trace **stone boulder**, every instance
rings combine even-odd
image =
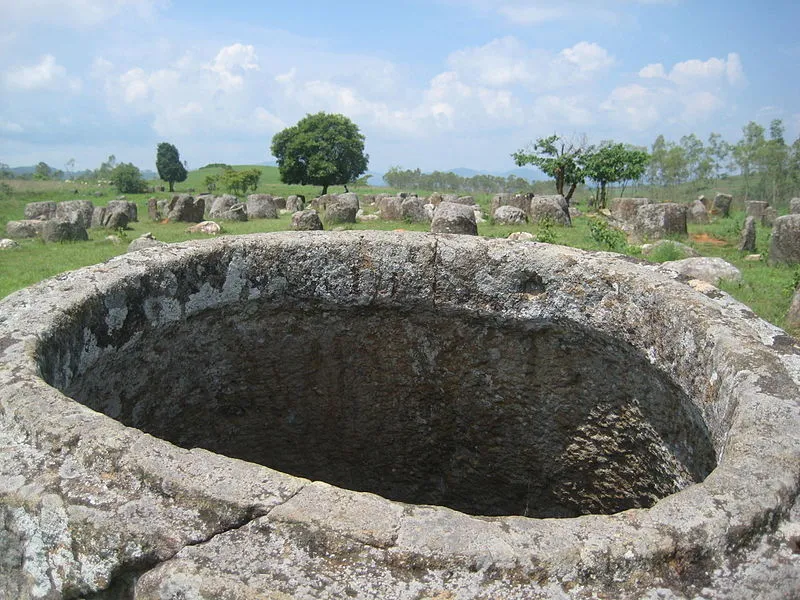
[[[796,264],[800,263],[800,214],[791,214],[779,217],[775,221],[771,238],[769,256],[769,263],[772,265],[781,263],[792,264]]]
[[[794,329],[800,329],[800,288],[794,291],[790,306],[786,316],[786,322],[788,326]],[[797,212],[792,214],[798,214]]]
[[[709,217],[707,208],[702,199],[698,198],[688,206],[687,217],[687,222],[695,224],[709,224]]]
[[[756,251],[756,220],[754,216],[747,216],[740,236],[740,243],[738,249],[743,252],[748,252],[752,253]]]
[[[789,205],[789,214],[800,214],[800,198],[791,198]]]
[[[123,196],[122,199],[110,200],[107,205],[107,210],[115,212],[123,212],[127,215],[128,222],[138,222],[138,208],[135,202],[125,200]]]
[[[748,201],[745,206],[746,210],[746,216],[750,217],[752,216],[757,221],[761,221],[765,209],[769,206],[768,202],[762,201]]]
[[[427,201],[415,196],[404,199],[401,204],[401,219],[409,223],[429,223],[431,220],[428,213],[425,208]]]
[[[665,248],[673,254],[673,256],[678,255],[682,258],[699,257],[699,253],[692,247],[677,241],[671,240],[660,240],[652,244],[646,244],[641,247],[642,255],[645,256],[651,256],[658,252],[663,248]]]
[[[174,222],[200,222],[204,220],[205,202],[202,197],[196,198],[187,194],[179,194],[173,196],[166,206],[167,219]]]
[[[81,223],[62,220],[51,220],[43,222],[41,234],[42,239],[47,242],[84,241],[88,241],[88,234],[86,228]]]
[[[632,232],[633,238],[637,240],[656,240],[672,236],[684,236],[688,235],[687,226],[687,206],[675,203],[660,203],[658,204],[646,204],[639,206],[633,225]]]
[[[538,195],[531,198],[528,216],[531,223],[538,223],[545,219],[550,218],[557,224],[565,226],[571,226],[571,218],[569,212],[569,208],[563,196],[559,195]]]
[[[213,221],[204,221],[197,224],[191,226],[186,229],[186,232],[191,233],[201,233],[209,235],[218,235],[222,230],[221,226],[217,223]]]
[[[324,209],[324,220],[327,225],[346,223],[356,223],[356,214],[359,208],[359,204],[357,195],[353,193],[345,193],[330,198],[326,201]]]
[[[150,221],[155,222],[160,222],[162,218],[162,215],[158,205],[158,201],[155,197],[150,197],[147,202],[148,217]]]
[[[213,219],[218,218],[222,218],[222,214],[231,209],[234,205],[239,203],[238,198],[235,196],[229,194],[225,194],[221,196],[214,197],[209,212],[209,216]]]
[[[93,202],[89,200],[71,200],[57,203],[55,219],[72,223],[78,225],[84,229],[84,230],[91,227],[94,208]]]
[[[50,220],[56,218],[57,205],[56,202],[50,201],[45,201],[41,202],[34,202],[26,204],[24,211],[25,220]]]
[[[20,244],[15,241],[11,239],[6,238],[2,238],[0,241],[0,250],[6,250],[20,247]]]
[[[246,203],[235,203],[227,209],[218,213],[218,218],[222,220],[244,222],[248,221],[248,213]]]
[[[291,195],[286,198],[286,202],[285,209],[293,213],[305,210],[305,200],[304,196],[300,195]]]
[[[278,210],[285,210],[286,208],[286,199],[285,197],[277,196],[278,197],[273,197],[273,202]]]
[[[113,210],[109,207],[95,207],[93,212],[91,228],[126,229],[129,223],[128,211],[118,210]]]
[[[39,237],[41,235],[43,226],[46,221],[40,220],[22,220],[18,221],[9,221],[6,225],[6,233],[10,238],[17,239],[26,239]]]
[[[509,234],[507,239],[517,241],[535,241],[535,236],[528,232],[514,232]]]
[[[501,193],[493,196],[490,206],[490,215],[494,215],[498,208],[502,206],[510,206],[521,209],[527,214],[529,214],[530,210],[531,199],[534,197],[533,194],[519,194]]]
[[[719,193],[716,194],[710,211],[712,215],[724,217],[729,217],[731,206],[733,198],[731,195]]]
[[[611,200],[610,205],[611,216],[615,219],[624,223],[632,223],[636,218],[639,207],[646,205],[653,204],[649,198],[615,198]]]
[[[431,233],[446,233],[472,235],[477,235],[478,233],[474,211],[471,205],[461,204],[443,201],[436,207],[433,218],[431,222]]]
[[[380,213],[381,219],[385,220],[394,221],[402,220],[402,200],[400,197],[388,196],[380,197],[377,202]]]
[[[761,222],[762,226],[769,228],[773,227],[776,219],[778,218],[777,210],[773,207],[766,207],[761,216]]]
[[[448,201],[443,199],[443,201],[447,201],[456,204],[464,205],[469,206],[473,206],[477,204],[472,196],[461,196],[453,197],[451,194]]]
[[[509,205],[502,205],[495,209],[493,219],[495,224],[504,225],[518,225],[527,223],[527,215],[525,211],[517,207]]]
[[[323,230],[323,225],[316,210],[312,209],[307,209],[302,211],[296,212],[291,216],[291,230],[301,231]]]
[[[278,219],[278,207],[271,195],[267,194],[252,194],[247,197],[246,207],[248,219]],[[283,203],[285,208],[285,198]]]
[[[695,257],[679,260],[666,262],[661,264],[659,268],[669,270],[692,279],[697,279],[716,286],[723,280],[735,281],[737,282],[742,280],[741,272],[735,267],[721,258],[715,257]]]
[[[428,198],[426,203],[434,206],[438,206],[443,200],[443,198],[442,194],[438,193],[432,193]]]
[[[163,242],[158,240],[149,232],[147,232],[130,242],[127,249],[127,252],[133,252],[147,248],[162,246],[167,245]]]

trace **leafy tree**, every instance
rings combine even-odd
[[[256,168],[237,171],[231,167],[227,167],[219,177],[220,183],[231,193],[237,195],[242,195],[246,194],[248,190],[255,192],[261,177],[261,170]]]
[[[0,178],[5,179],[14,179],[14,172],[10,168],[8,164],[0,162]]]
[[[147,189],[147,185],[141,174],[140,170],[136,166],[131,163],[119,163],[110,174],[110,180],[120,193],[144,193]]]
[[[530,164],[536,166],[546,174],[555,179],[556,191],[564,197],[569,204],[577,185],[584,182],[585,176],[579,160],[587,149],[585,137],[577,141],[566,141],[557,135],[553,135],[545,138],[540,138],[526,151],[520,150],[512,155],[518,167]],[[566,194],[564,190],[566,185],[570,186]]]
[[[739,167],[742,175],[745,181],[745,199],[749,198],[751,179],[752,172],[758,172],[759,168],[759,159],[763,151],[763,147],[766,142],[764,136],[764,128],[756,123],[751,121],[743,129],[743,138],[733,147],[733,156],[736,163]]]
[[[76,165],[76,160],[73,158],[71,158],[65,163],[65,167],[67,175],[71,178],[73,176],[75,167]]]
[[[159,176],[162,180],[168,182],[170,192],[174,192],[174,183],[186,181],[188,174],[186,168],[181,162],[178,150],[174,145],[166,142],[158,143],[157,150],[156,165]]]
[[[33,178],[39,180],[47,180],[52,178],[53,172],[52,168],[44,162],[40,162],[36,165],[34,173]]]
[[[645,172],[650,155],[645,150],[626,145],[621,143],[605,142],[597,149],[589,149],[582,156],[583,169],[586,177],[598,183],[594,205],[600,208],[605,208],[606,204],[607,189],[608,183],[625,182],[639,179]]]
[[[712,132],[709,136],[706,148],[706,158],[710,161],[712,178],[718,179],[728,170],[728,161],[730,156],[731,150],[730,144],[721,138],[720,134]]]
[[[320,113],[308,115],[292,127],[287,128],[275,135],[272,140],[271,151],[278,163],[281,181],[287,184],[316,185],[322,186],[322,194],[326,194],[330,185],[346,185],[354,181],[367,170],[369,156],[364,153],[364,137],[355,124],[343,115]]]

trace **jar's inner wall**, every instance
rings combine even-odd
[[[62,390],[69,396],[124,423],[186,448],[199,447],[299,476],[410,503],[443,505],[475,515],[523,515],[535,517],[568,517],[650,506],[658,499],[703,479],[715,466],[715,454],[702,419],[684,392],[629,346],[571,323],[500,323],[456,315],[369,308],[329,310],[280,310],[244,303],[239,307],[205,311],[183,322],[145,331],[122,349],[110,350]]]

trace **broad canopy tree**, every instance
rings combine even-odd
[[[609,183],[627,182],[639,179],[645,172],[649,159],[649,155],[645,150],[624,144],[611,142],[603,142],[598,149],[593,149],[585,154],[583,158],[584,175],[598,184],[594,205],[599,208],[605,208],[607,187]]]
[[[517,166],[534,165],[547,175],[554,178],[557,192],[569,203],[578,185],[584,182],[585,177],[581,163],[581,158],[588,149],[584,136],[576,141],[565,140],[556,134],[548,137],[538,139],[526,150],[520,150],[512,155]],[[565,186],[569,186],[565,194]]]
[[[175,146],[166,142],[158,143],[156,162],[157,169],[160,179],[169,183],[169,192],[174,192],[174,183],[186,181],[188,175],[187,171],[180,159],[179,152]]]
[[[326,194],[330,185],[346,185],[353,182],[366,171],[369,157],[364,152],[364,137],[355,124],[343,115],[322,113],[309,114],[294,126],[284,129],[272,138],[271,153],[277,159],[281,180],[285,184],[317,185],[322,186],[322,195]]]

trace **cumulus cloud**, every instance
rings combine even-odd
[[[512,35],[491,41],[483,46],[453,52],[448,58],[448,64],[465,81],[489,87],[505,87],[519,85],[540,89],[553,89],[588,80],[605,71],[614,63],[613,57],[598,44],[582,41],[555,54],[541,49],[531,49]]]
[[[555,21],[599,21],[609,24],[619,23],[627,17],[622,4],[663,5],[676,5],[678,0],[562,0],[557,3],[547,0],[456,0],[442,0],[446,3],[471,6],[475,10],[489,14],[495,14],[516,25],[525,26],[536,26]]]
[[[644,79],[653,78],[667,79],[680,86],[713,85],[723,83],[731,85],[741,85],[746,83],[743,67],[738,53],[729,53],[725,59],[713,57],[706,60],[694,59],[676,63],[667,74],[662,64],[658,63],[645,66],[639,72],[639,77]]]
[[[649,64],[641,69],[638,74],[640,78],[649,79],[654,78],[658,79],[662,78],[666,78],[666,73],[662,64],[658,63],[653,64]]]
[[[47,54],[42,57],[38,63],[30,66],[21,66],[10,69],[5,76],[6,86],[12,90],[29,91],[43,90],[48,89],[53,90],[58,89],[76,92],[80,90],[81,82],[78,78],[69,77],[65,68],[57,63],[53,55]]]
[[[244,74],[249,71],[256,71],[260,69],[254,46],[237,43],[221,49],[207,68],[218,76],[222,88],[240,88],[244,83]]]
[[[642,131],[648,129],[660,121],[661,115],[658,106],[661,97],[658,92],[638,84],[631,84],[615,88],[606,100],[599,107],[608,114],[614,121],[636,131]]]

